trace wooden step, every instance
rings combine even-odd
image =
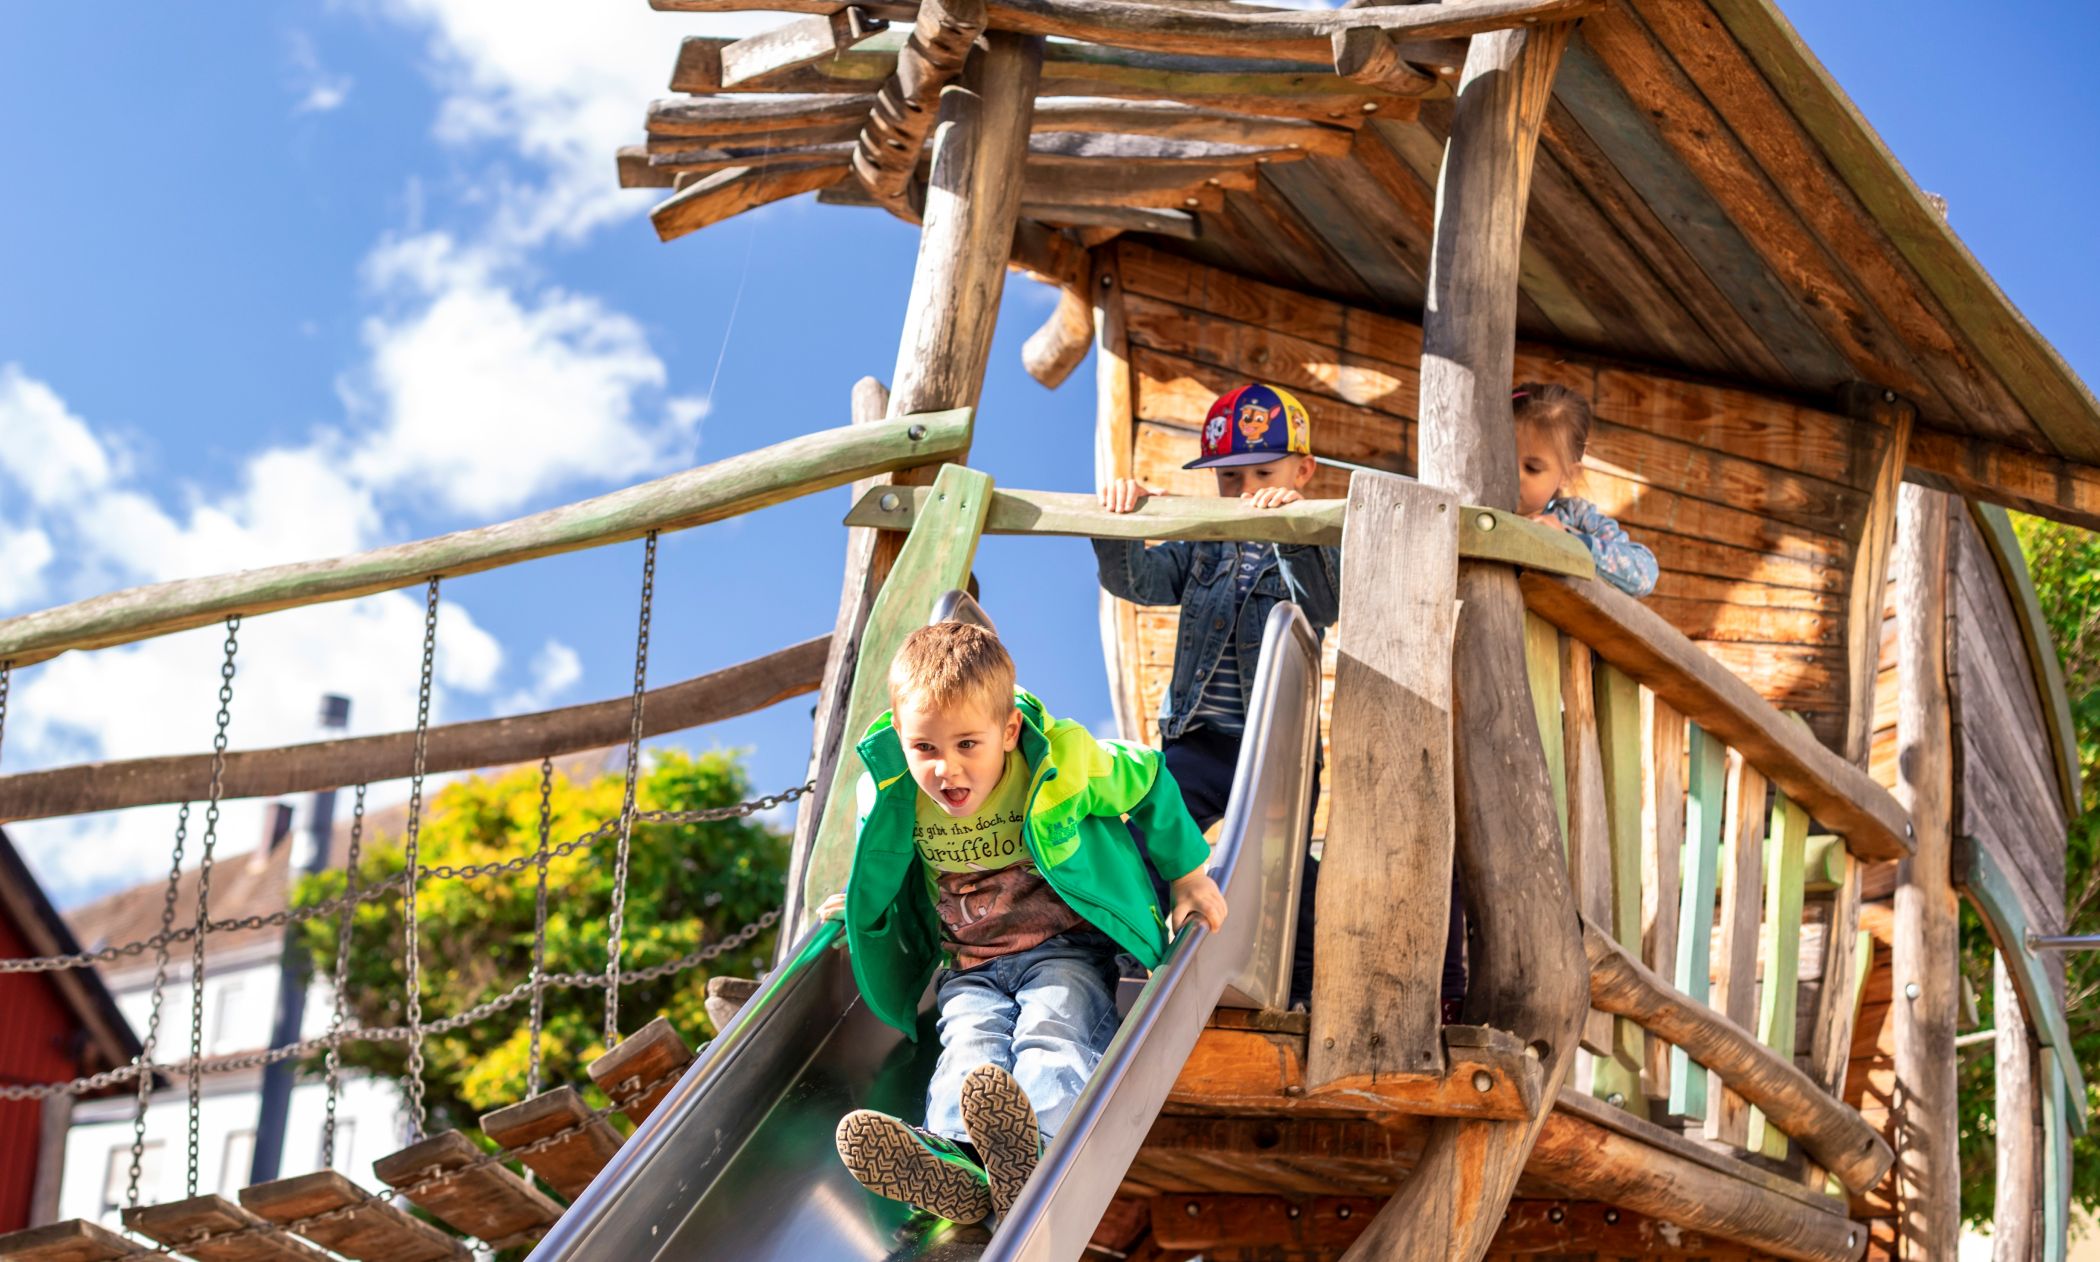
[[[690,1049],[668,1019],[659,1016],[587,1066],[592,1080],[613,1100],[622,1102],[622,1112],[637,1125],[646,1118],[675,1082],[673,1075],[692,1060]],[[634,1101],[625,1098],[652,1081],[659,1084]]]
[[[247,1187],[238,1194],[243,1207],[271,1222],[283,1224],[357,1205],[355,1212],[294,1228],[301,1236],[357,1262],[463,1262],[471,1256],[464,1243],[373,1195],[336,1171],[326,1170]]]
[[[574,1088],[566,1085],[481,1116],[481,1131],[508,1150],[521,1147],[580,1123],[580,1128],[547,1148],[518,1157],[562,1196],[573,1201],[616,1153],[622,1137],[604,1118],[591,1118],[591,1112]]]
[[[152,1252],[90,1221],[75,1219],[0,1235],[0,1258],[10,1262],[113,1262],[123,1259],[154,1256]]]
[[[130,1208],[122,1212],[125,1227],[169,1247],[198,1262],[328,1262],[327,1255],[277,1229],[194,1246],[184,1243],[195,1238],[264,1224],[264,1220],[219,1195],[202,1195],[171,1203]]]
[[[558,1219],[561,1208],[506,1167],[492,1164],[407,1194],[415,1204],[461,1232],[477,1237],[497,1249],[527,1242]],[[482,1157],[484,1152],[459,1131],[445,1131],[374,1162],[374,1174],[392,1187],[405,1189],[432,1174],[461,1167]]]
[[[727,976],[715,976],[708,979],[705,993],[704,1008],[717,1033],[725,1029],[741,1008],[764,984],[756,980]]]

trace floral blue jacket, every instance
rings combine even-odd
[[[1658,566],[1653,553],[1646,547],[1632,540],[1616,520],[1602,513],[1588,500],[1570,497],[1557,497],[1548,504],[1546,511],[1557,519],[1570,534],[1582,540],[1590,550],[1600,577],[1631,596],[1645,597],[1652,593],[1658,580]]]
[[[1173,672],[1159,718],[1162,741],[1180,737],[1231,636],[1245,677],[1251,681],[1270,610],[1280,601],[1295,601],[1318,634],[1338,617],[1340,549],[1307,545],[1274,545],[1244,604],[1239,603],[1236,579],[1238,544],[1227,542],[1168,542],[1149,547],[1136,541],[1093,540],[1101,584],[1112,595],[1146,606],[1181,605]]]

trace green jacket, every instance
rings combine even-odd
[[[1192,872],[1208,859],[1208,848],[1158,750],[1126,742],[1096,739],[1078,723],[1051,719],[1035,696],[1017,687],[1015,700],[1024,720],[1019,746],[1031,774],[1023,838],[1038,869],[1059,897],[1148,968],[1161,962],[1167,943],[1163,917],[1146,866],[1124,816],[1141,829],[1153,866],[1170,881]],[[844,930],[860,992],[876,1016],[908,1034],[915,1034],[917,1004],[944,953],[929,873],[912,840],[918,792],[889,713],[881,715],[857,748],[866,769],[858,786],[859,831],[847,888]]]

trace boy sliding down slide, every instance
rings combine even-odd
[[[993,633],[971,625],[944,621],[909,635],[889,671],[892,712],[878,718],[857,750],[868,772],[859,783],[861,819],[848,886],[819,908],[826,919],[842,915],[856,983],[874,1015],[912,1036],[918,1000],[936,969],[941,1052],[928,1090],[924,1126],[865,1109],[841,1119],[835,1141],[846,1166],[871,1192],[967,1224],[1009,1209],[1073,1106],[1116,1029],[1117,952],[1127,952],[1148,968],[1160,964],[1171,934],[1193,915],[1218,930],[1227,914],[1223,895],[1203,867],[1209,852],[1157,750],[1093,737],[1077,724],[1052,719],[1034,696],[1016,687],[1013,661]],[[1146,862],[1170,877],[1172,910],[1163,918]]]

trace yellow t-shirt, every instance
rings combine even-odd
[[[997,957],[1026,950],[1085,922],[1059,897],[1035,867],[1024,840],[1026,799],[1031,777],[1025,760],[1017,749],[1009,752],[999,781],[976,814],[955,819],[922,790],[916,806],[913,844],[929,868],[946,948],[959,968],[969,968]]]

